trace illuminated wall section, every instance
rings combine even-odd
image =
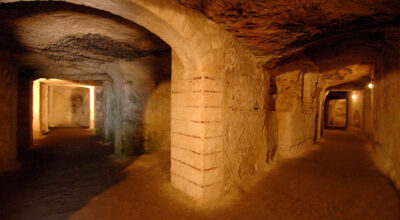
[[[34,81],[33,86],[32,126],[33,138],[36,139],[42,135],[49,132],[49,127],[87,127],[94,130],[95,112],[95,90],[94,86],[85,85],[63,80],[53,79],[39,79]],[[83,109],[77,109],[85,112],[85,116],[88,116],[84,123],[74,123],[75,119],[71,115],[77,110],[73,108],[78,104],[75,102],[85,102]],[[55,119],[63,121],[58,123]],[[83,99],[79,99],[79,95],[81,95]],[[78,94],[78,101],[76,98]]]
[[[36,139],[40,137],[40,83],[41,79],[40,79],[33,81],[33,117],[32,126],[33,138]]]

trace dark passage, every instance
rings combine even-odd
[[[92,197],[100,193],[115,184],[125,177],[119,174],[121,170],[128,165],[131,161],[120,162],[112,156],[113,152],[112,146],[104,146],[99,143],[100,138],[91,134],[91,130],[79,128],[60,128],[52,130],[49,135],[42,139],[37,141],[37,146],[28,152],[25,159],[23,169],[18,172],[8,173],[0,175],[0,219],[65,219],[88,203]]]

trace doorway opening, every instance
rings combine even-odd
[[[77,128],[94,129],[95,113],[95,87],[70,81],[57,79],[41,79],[34,80],[32,90],[32,136],[34,141],[39,138],[48,133],[53,129],[58,128]]]
[[[348,96],[347,92],[339,91],[331,91],[328,95],[325,102],[325,108],[324,117],[325,115],[324,125],[325,129],[345,129],[347,128],[348,120]]]

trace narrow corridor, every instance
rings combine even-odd
[[[1,176],[0,219],[176,219],[399,219],[399,198],[390,181],[375,168],[366,148],[366,143],[351,132],[345,131],[327,131],[324,139],[314,150],[300,158],[284,160],[278,163],[253,186],[242,187],[218,202],[207,204],[207,207],[200,207],[169,185],[169,153],[165,152],[143,155],[137,158],[132,158],[122,163],[115,160],[112,155],[112,147],[98,144],[98,137],[89,134],[89,130],[75,129],[57,129],[50,135],[39,142],[40,146],[29,153],[26,169],[21,173],[10,173],[5,176]]]

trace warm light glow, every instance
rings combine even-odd
[[[374,85],[373,84],[371,81],[368,85],[368,88],[372,89]]]
[[[93,86],[89,86],[90,92],[90,128],[94,129],[95,113],[95,91]]]
[[[32,106],[32,112],[33,116],[32,127],[33,138],[39,138],[40,136],[40,81],[43,79],[38,79],[33,82],[33,88],[32,95],[33,93],[32,101],[33,105]]]
[[[33,121],[32,125],[33,133],[34,138],[38,138],[40,135],[40,124],[41,110],[40,104],[41,100],[40,95],[41,90],[40,87],[41,83],[48,85],[58,85],[76,87],[87,88],[91,91],[89,91],[90,99],[90,128],[94,130],[95,124],[95,86],[91,86],[72,82],[71,81],[56,79],[39,79],[34,81],[33,86]]]
[[[355,100],[357,99],[357,94],[354,93],[352,96],[352,99]]]
[[[80,87],[89,88],[90,90],[90,128],[93,129],[94,129],[95,125],[95,88],[94,86],[78,85],[78,87]],[[75,86],[77,86],[76,84]]]

